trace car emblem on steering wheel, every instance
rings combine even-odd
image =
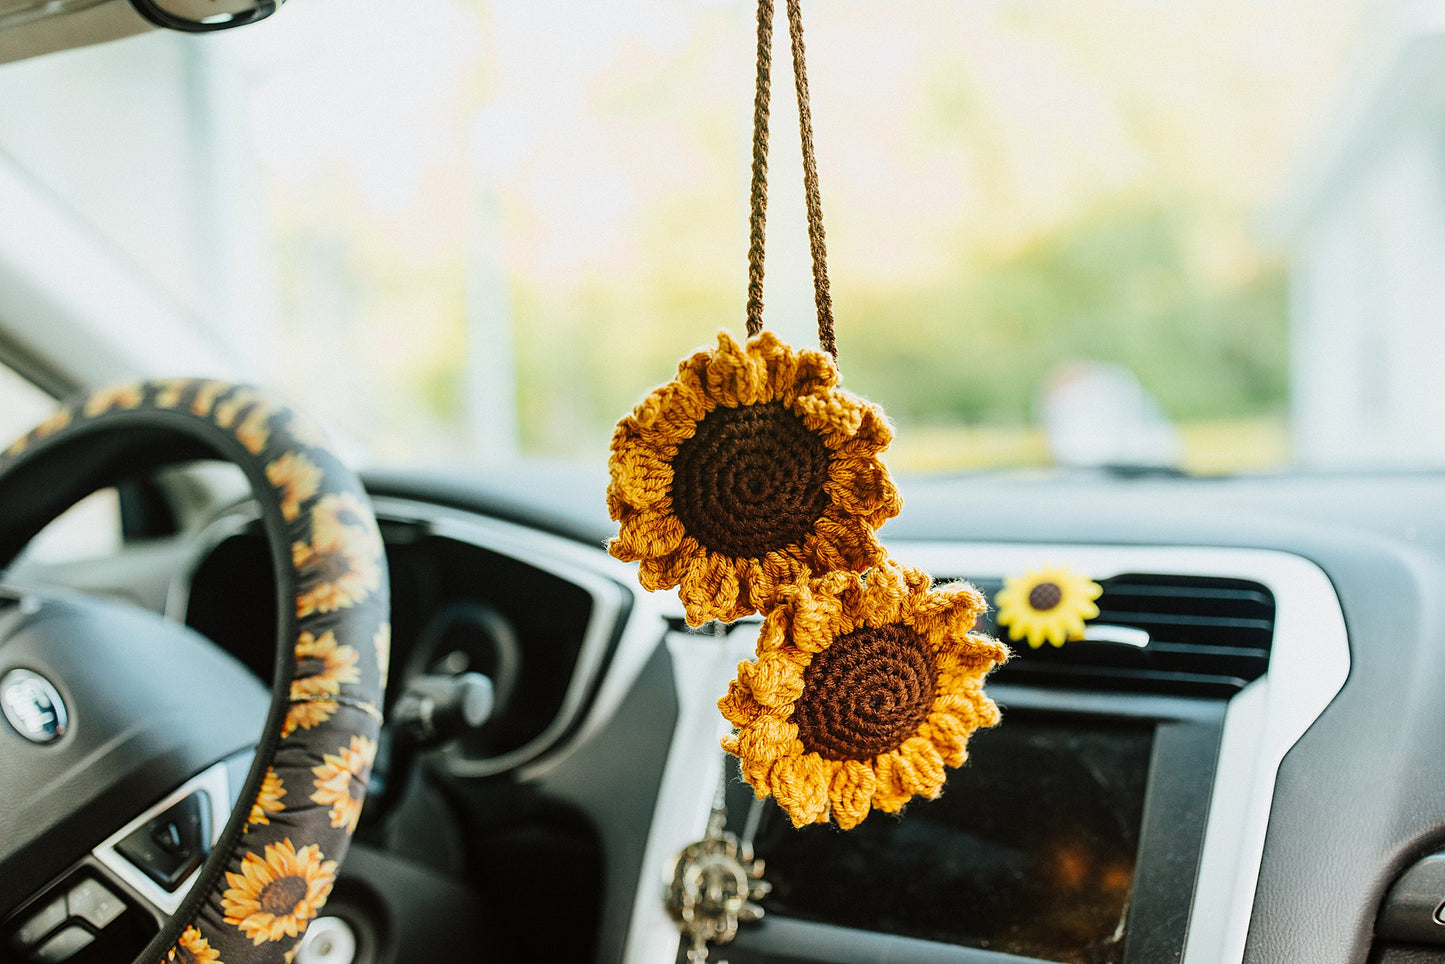
[[[22,736],[35,743],[46,744],[54,742],[64,735],[68,727],[68,715],[66,705],[55,687],[43,677],[29,670],[15,669],[0,678],[0,709],[11,726]]]

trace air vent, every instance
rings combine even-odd
[[[1100,615],[1089,623],[1088,638],[1056,648],[1047,644],[1032,650],[1025,641],[1010,642],[1016,657],[994,675],[997,680],[1042,685],[1204,695],[1230,695],[1267,671],[1275,614],[1274,598],[1266,587],[1248,580],[1147,574],[1125,574],[1101,582]],[[1000,581],[974,580],[991,598],[1002,587]],[[983,619],[981,629],[999,634],[991,616]]]

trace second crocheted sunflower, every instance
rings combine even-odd
[[[871,570],[866,577],[838,571],[785,588],[763,624],[755,662],[743,662],[718,707],[738,732],[722,741],[724,749],[740,758],[741,771],[760,798],[772,795],[797,826],[834,819],[844,829],[856,826],[873,808],[896,813],[912,796],[937,797],[945,780],[944,768],[961,766],[970,733],[999,722],[997,706],[983,693],[984,676],[1010,654],[1002,642],[970,632],[987,603],[978,591],[964,583],[933,587],[929,575],[888,561]]]
[[[807,570],[863,572],[886,558],[874,530],[901,510],[901,500],[878,455],[892,439],[881,409],[838,388],[839,374],[831,359],[820,351],[794,350],[766,331],[742,345],[722,331],[715,349],[697,352],[679,365],[677,378],[652,392],[618,424],[612,439],[607,507],[621,529],[608,548],[619,560],[640,562],[640,581],[649,591],[678,587],[688,622],[697,625],[713,619],[729,621],[769,608],[779,589]]]

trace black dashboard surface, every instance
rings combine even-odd
[[[891,539],[1147,545],[1225,546],[1278,549],[1304,556],[1322,568],[1336,589],[1348,628],[1352,665],[1346,685],[1327,710],[1288,754],[1280,767],[1245,958],[1251,961],[1365,961],[1376,916],[1384,891],[1405,867],[1445,842],[1445,759],[1438,736],[1445,727],[1445,478],[1435,474],[1289,475],[1218,479],[1118,478],[1106,475],[1001,475],[904,481],[904,512],[883,530]],[[471,477],[377,472],[368,479],[374,492],[426,499],[497,516],[598,546],[614,531],[603,509],[604,474],[568,466],[534,466],[526,470]]]

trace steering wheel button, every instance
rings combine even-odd
[[[72,925],[65,928],[32,953],[32,960],[41,964],[55,964],[66,961],[93,942],[93,936],[81,927]]]
[[[67,901],[70,917],[75,918],[82,918],[97,929],[102,929],[122,914],[125,910],[125,904],[117,897],[95,880],[87,879],[69,892]]]
[[[15,946],[27,949],[33,947],[68,918],[64,899],[52,902],[31,916],[16,930],[11,939]]]
[[[143,826],[136,829],[115,846],[118,851],[168,891],[175,891],[194,869],[200,865],[209,850],[209,799],[203,791],[197,791],[169,808]]]
[[[165,821],[152,828],[152,835],[158,845],[168,853],[177,854],[182,853],[185,849],[179,827],[174,821]]]

